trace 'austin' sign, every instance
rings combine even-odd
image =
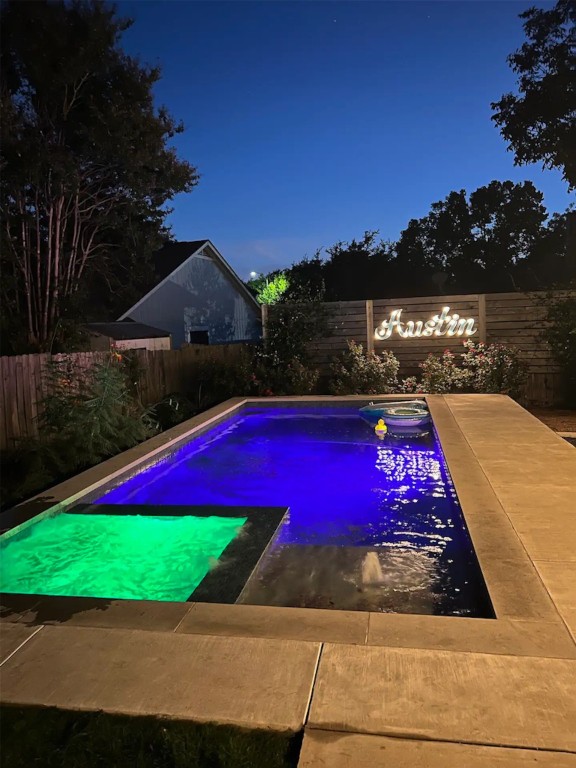
[[[440,314],[435,315],[427,321],[414,321],[410,320],[405,322],[401,320],[402,309],[396,309],[392,311],[389,318],[383,321],[375,331],[375,338],[381,340],[389,339],[394,331],[403,338],[436,337],[445,336],[452,337],[473,336],[477,331],[474,318],[461,318],[457,313],[449,314],[450,307],[443,307]]]

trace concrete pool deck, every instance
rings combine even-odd
[[[375,765],[418,766],[450,765],[516,767],[522,762],[545,766],[576,766],[576,450],[508,397],[493,395],[435,395],[427,399],[496,613],[496,620],[199,603],[161,603],[6,595],[3,599],[1,694],[3,703],[165,716],[181,719],[292,731],[306,730],[299,765],[356,768]],[[82,492],[186,436],[206,420],[217,420],[246,401],[237,398],[81,475],[15,511],[24,518],[58,502],[78,498]],[[331,403],[337,398],[313,398]]]

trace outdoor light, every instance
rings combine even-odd
[[[258,273],[254,271],[251,271],[250,274],[250,278],[253,279],[257,277],[258,275]]]
[[[394,330],[403,338],[412,338],[436,336],[473,336],[477,331],[474,318],[461,318],[458,313],[448,314],[451,308],[443,307],[441,313],[433,316],[429,321],[401,321],[402,309],[396,309],[392,311],[389,318],[383,321],[375,331],[375,338],[381,340],[390,338]]]

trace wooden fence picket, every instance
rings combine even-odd
[[[37,436],[39,431],[40,402],[48,394],[45,372],[46,365],[51,360],[61,360],[69,356],[61,355],[36,354],[30,355],[0,357],[0,450],[14,447],[23,439]],[[245,346],[241,344],[225,345],[228,351],[223,348],[204,345],[191,345],[180,350],[134,350],[141,372],[138,387],[143,405],[151,405],[172,392],[185,392],[195,367],[205,361],[236,359]],[[87,371],[95,362],[104,360],[108,353],[99,351],[69,354],[78,370]]]

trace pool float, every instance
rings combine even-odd
[[[407,400],[391,402],[371,403],[359,410],[360,416],[374,427],[381,419],[388,429],[396,432],[400,429],[411,427],[421,428],[430,424],[431,418],[424,400]]]

